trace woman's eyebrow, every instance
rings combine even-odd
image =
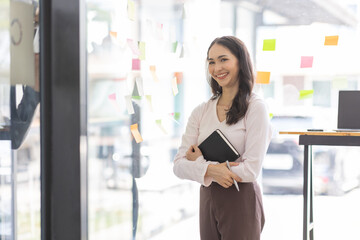
[[[223,57],[227,57],[227,55],[221,55],[217,57],[219,59]],[[209,58],[207,59],[208,61],[213,60],[212,58]]]

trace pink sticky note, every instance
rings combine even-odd
[[[111,94],[108,96],[109,100],[112,100],[116,101],[116,93],[112,93],[114,94]]]
[[[311,68],[313,64],[313,56],[301,56],[301,63],[300,68]]]
[[[132,70],[140,70],[140,59],[132,59]]]
[[[134,41],[131,39],[127,39],[127,43],[131,50],[132,50],[133,54],[134,54],[139,56],[141,53],[138,47],[138,43]]]

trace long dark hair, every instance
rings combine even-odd
[[[210,49],[214,44],[218,44],[223,46],[230,50],[232,54],[236,57],[239,63],[239,73],[238,78],[239,84],[239,88],[237,93],[233,100],[232,104],[226,115],[226,123],[229,125],[235,124],[244,117],[248,108],[249,102],[249,97],[252,91],[254,83],[254,76],[252,63],[247,49],[244,43],[239,39],[233,36],[225,36],[218,38],[214,39],[210,45],[207,52],[207,58],[209,58],[208,54]],[[208,81],[211,87],[213,95],[210,100],[213,100],[221,96],[222,92],[222,87],[215,81],[213,77],[209,73]]]

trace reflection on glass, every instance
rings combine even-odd
[[[1,54],[0,59],[0,166],[0,239],[40,239],[40,144],[39,113],[38,109],[39,101],[39,59],[38,6],[38,2],[11,1],[1,5],[1,13],[7,13],[0,16],[0,37],[1,41],[0,50]]]
[[[310,1],[312,6],[304,6],[296,1],[290,4],[275,3],[270,6],[265,3],[251,4],[246,1],[239,3],[218,0],[204,1],[199,0],[187,1],[119,1],[107,2],[95,0],[87,0],[88,97],[89,175],[89,239],[132,239],[136,234],[136,239],[199,239],[197,217],[198,205],[198,185],[177,180],[172,174],[172,160],[180,141],[180,136],[191,110],[197,105],[211,97],[205,82],[205,59],[207,47],[213,38],[223,35],[235,35],[243,40],[249,48],[257,71],[270,72],[270,85],[257,84],[254,89],[258,94],[263,95],[276,122],[287,131],[296,128],[334,128],[336,124],[337,91],[341,89],[359,89],[359,77],[356,57],[360,56],[358,18],[359,3],[352,1],[330,1],[336,7],[331,11]],[[263,239],[302,239],[302,150],[295,139],[274,136],[263,176],[265,194],[264,199],[266,222],[263,234]],[[332,173],[329,167],[333,150],[323,148],[315,156],[318,194],[325,194],[325,183]],[[358,187],[335,200],[340,204],[359,199]],[[264,39],[276,39],[275,51],[263,51]],[[136,123],[143,141],[136,143],[129,128]],[[301,68],[301,56],[313,56],[312,68]],[[337,46],[324,46],[325,36],[339,36]],[[314,89],[313,98],[299,99],[300,91]],[[321,196],[322,202],[328,203],[336,199],[330,194]],[[318,217],[327,215],[326,210],[319,208]],[[324,235],[325,230],[319,227],[316,231],[319,236]],[[348,221],[360,225],[359,217]],[[174,76],[178,93],[174,92]],[[288,223],[285,227],[283,219],[289,219]],[[353,236],[360,236],[359,232],[353,232]],[[318,222],[327,220],[321,217]]]

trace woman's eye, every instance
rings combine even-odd
[[[211,65],[215,63],[212,61],[208,63],[210,64],[208,65]]]
[[[224,62],[228,60],[228,59],[223,58],[222,60],[221,58],[221,62]]]

